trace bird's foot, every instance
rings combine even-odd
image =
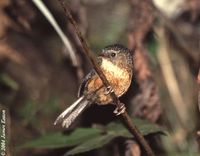
[[[125,112],[126,108],[124,104],[122,103],[121,102],[119,107],[117,106],[113,113],[117,115],[115,116],[117,116]]]
[[[110,94],[110,93],[114,92],[113,88],[110,86],[108,87],[106,87],[105,94],[106,95]]]

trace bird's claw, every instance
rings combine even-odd
[[[113,113],[117,115],[115,116],[117,116],[125,112],[126,108],[124,104],[122,103],[120,103],[120,107],[116,107],[116,108]]]
[[[105,95],[107,95],[113,92],[114,92],[113,88],[110,86],[106,88]]]

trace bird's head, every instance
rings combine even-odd
[[[101,55],[100,53],[100,57],[102,57],[102,59],[106,59],[106,61],[108,61],[119,67],[123,67],[130,68],[128,67],[132,68],[133,66],[133,57],[131,51],[127,48],[119,44],[113,44],[115,45],[110,45],[106,47],[103,49]]]

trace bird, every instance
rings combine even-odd
[[[97,57],[97,61],[99,66],[106,78],[110,84],[110,86],[118,98],[126,93],[130,86],[132,81],[133,71],[133,53],[129,49],[124,46],[120,44],[115,44],[104,47],[101,52],[101,54]],[[88,107],[92,104],[95,103],[99,105],[103,105],[112,104],[113,100],[110,94],[110,90],[104,86],[102,81],[94,69],[91,70],[85,77],[82,81],[79,88],[78,93],[78,99],[70,106],[59,115],[54,123],[55,126],[58,122],[62,122],[62,127],[68,128],[81,113]],[[117,114],[120,114],[119,110],[116,109],[114,112]]]

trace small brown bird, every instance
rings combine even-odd
[[[132,80],[133,70],[133,58],[131,53],[130,50],[121,45],[117,44],[113,45],[108,46],[102,50],[102,52],[98,58],[97,58],[99,65],[110,84],[112,89],[118,97],[122,96],[128,89],[130,86]],[[75,119],[85,108],[89,106],[93,103],[96,103],[100,105],[105,105],[111,103],[112,103],[112,98],[109,94],[108,88],[104,87],[104,86],[101,80],[94,70],[92,70],[83,80],[79,88],[78,97],[79,97],[73,104],[60,114],[54,123],[55,124],[56,124],[60,121],[62,122],[62,126],[68,128]]]

